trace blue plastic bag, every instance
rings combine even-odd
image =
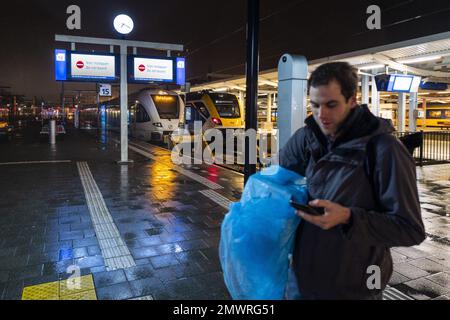
[[[289,203],[292,197],[299,203],[306,204],[308,199],[305,179],[296,173],[278,166],[274,166],[250,177],[239,203],[233,203],[223,222],[219,252],[225,283],[233,299],[242,300],[278,300],[283,299],[288,276],[289,256],[293,251],[295,234],[300,221],[294,210]]]

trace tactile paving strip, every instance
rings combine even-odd
[[[388,286],[383,293],[383,300],[414,300],[413,298],[409,296],[394,288]]]
[[[105,203],[104,199],[94,179],[86,162],[78,162],[77,164],[86,199],[91,216],[96,236],[99,242],[100,249],[105,262],[107,271],[128,268],[137,266],[128,248],[122,238]]]
[[[224,208],[228,210],[230,208],[230,204],[233,202],[229,200],[229,199],[216,192],[212,190],[204,190],[199,192]]]
[[[59,300],[59,281],[55,282],[47,283],[44,284],[25,287],[22,293],[22,300]]]
[[[92,274],[86,276],[73,278],[37,285],[25,287],[22,294],[22,300],[97,300]]]

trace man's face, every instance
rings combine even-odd
[[[310,100],[314,119],[319,126],[324,135],[329,136],[335,136],[341,124],[345,121],[351,110],[357,106],[356,97],[352,97],[347,101],[345,97],[342,95],[340,83],[333,79],[326,85],[321,85],[317,87],[310,86]]]

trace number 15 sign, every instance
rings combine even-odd
[[[103,97],[111,97],[112,95],[111,85],[109,84],[100,84],[99,87],[99,95]]]

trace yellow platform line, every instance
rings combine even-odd
[[[92,274],[81,277],[73,278],[47,283],[25,287],[22,294],[22,300],[97,300]]]

